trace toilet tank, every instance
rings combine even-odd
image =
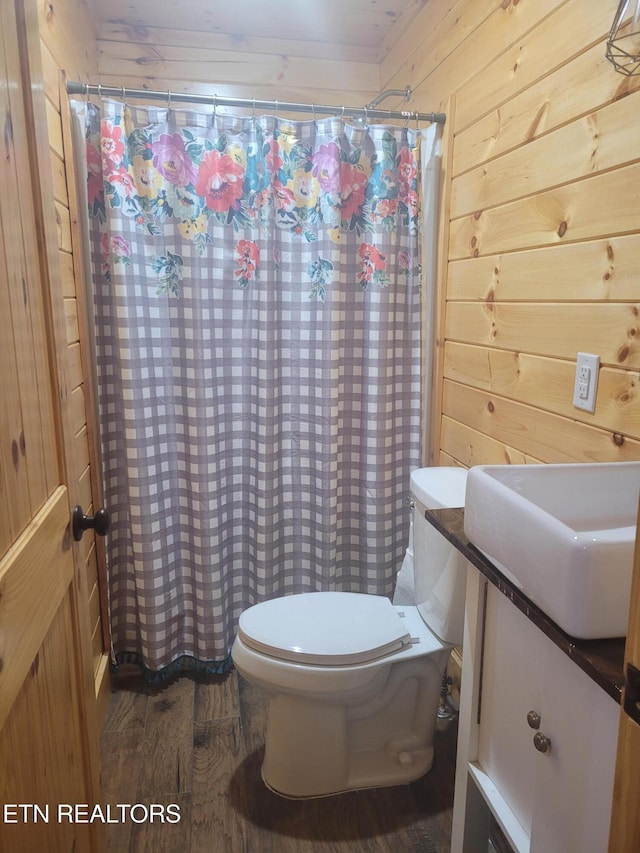
[[[454,467],[428,467],[414,470],[411,475],[411,491],[413,503],[413,540],[415,599],[419,613],[432,632],[445,642],[455,645],[462,645],[466,583],[466,559],[424,518],[425,509],[455,508],[464,506],[467,473],[466,469]]]

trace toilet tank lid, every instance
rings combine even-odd
[[[467,470],[463,468],[450,466],[428,467],[416,469],[411,473],[410,486],[412,495],[428,509],[453,508],[464,507],[467,475]]]
[[[342,666],[375,660],[400,649],[411,640],[406,626],[388,599],[381,596],[343,592],[316,592],[295,594],[265,601],[247,609],[240,616],[238,634],[245,644],[256,651],[288,661],[323,666]]]

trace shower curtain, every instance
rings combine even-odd
[[[338,118],[293,122],[275,116],[243,117],[124,104],[104,98],[99,105],[73,102],[82,123],[95,328],[96,365],[105,500],[113,519],[106,545],[113,660],[138,662],[152,677],[190,668],[224,671],[240,613],[251,604],[276,596],[318,590],[356,591],[391,596],[406,544],[409,519],[405,507],[410,471],[420,464],[420,244],[418,200],[420,131],[404,127],[347,125]]]

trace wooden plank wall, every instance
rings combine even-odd
[[[382,59],[382,88],[413,85],[415,109],[449,109],[446,132],[442,247],[436,412],[431,461],[465,466],[494,463],[611,461],[640,459],[640,279],[637,271],[640,254],[640,77],[628,78],[616,72],[605,59],[604,39],[618,4],[616,0],[587,3],[577,0],[430,0],[406,35]],[[580,350],[601,356],[597,407],[593,414],[572,407],[576,354]]]
[[[97,473],[90,463],[93,452],[94,433],[91,418],[88,414],[90,397],[85,380],[86,360],[86,339],[83,333],[85,303],[80,276],[81,263],[73,255],[72,235],[75,225],[74,201],[70,203],[68,185],[69,152],[64,149],[60,89],[61,70],[74,79],[95,79],[97,53],[94,35],[83,0],[68,0],[61,4],[38,3],[38,15],[43,72],[46,98],[47,122],[55,212],[58,234],[58,261],[64,294],[70,399],[75,431],[74,464],[75,483],[70,484],[72,499],[83,506],[85,513],[90,514],[94,511],[94,495],[100,492],[96,479]],[[102,546],[91,533],[86,533],[81,543],[86,571],[86,591],[90,615],[96,696],[103,702],[108,698],[108,648],[105,637],[106,597],[98,578],[104,564]]]
[[[100,83],[117,87],[180,91],[200,95],[337,105],[362,106],[378,95],[380,74],[376,49],[365,46],[355,48],[310,41],[300,42],[269,37],[250,37],[229,33],[215,33],[157,26],[126,26],[119,23],[101,26],[98,41]],[[155,22],[163,20],[156,15]]]

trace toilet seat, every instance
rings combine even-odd
[[[385,597],[358,593],[334,592],[317,592],[296,594],[266,601],[245,610],[240,617],[238,635],[245,644],[253,650],[285,661],[323,666],[344,666],[371,661],[397,651],[409,644],[411,639],[405,624],[389,600]]]

